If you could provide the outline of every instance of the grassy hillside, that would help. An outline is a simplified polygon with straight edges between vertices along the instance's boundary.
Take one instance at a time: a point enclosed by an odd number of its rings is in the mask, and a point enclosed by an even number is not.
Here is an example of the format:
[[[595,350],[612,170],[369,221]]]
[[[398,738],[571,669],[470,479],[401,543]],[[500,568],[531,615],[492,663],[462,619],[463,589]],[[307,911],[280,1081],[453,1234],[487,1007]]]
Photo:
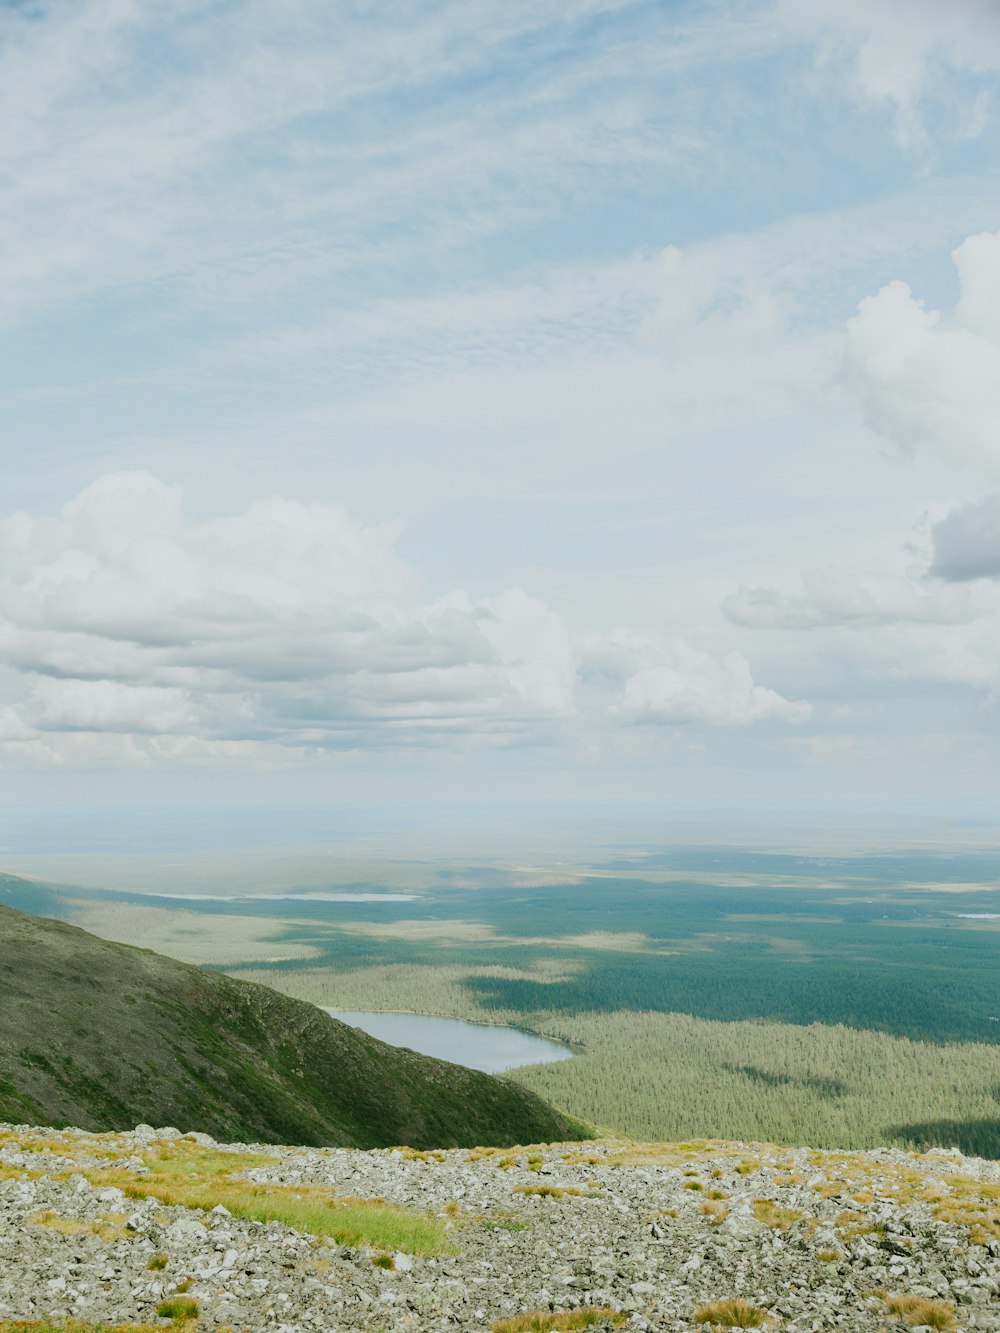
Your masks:
[[[141,1121],[199,1131],[232,1140],[375,1147],[401,1143],[417,1147],[516,1143],[580,1137],[583,1129],[516,1084],[391,1047],[334,1020],[315,1007],[266,989],[142,950],[101,940],[70,925],[0,908],[0,1119],[99,1130],[130,1127]]]

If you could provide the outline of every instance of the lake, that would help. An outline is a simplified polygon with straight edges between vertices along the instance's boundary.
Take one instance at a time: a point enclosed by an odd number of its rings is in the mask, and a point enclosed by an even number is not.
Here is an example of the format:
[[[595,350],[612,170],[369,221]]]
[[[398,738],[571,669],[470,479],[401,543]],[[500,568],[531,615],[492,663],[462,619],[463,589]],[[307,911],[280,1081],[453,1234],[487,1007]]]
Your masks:
[[[348,1011],[327,1009],[332,1016],[387,1043],[489,1073],[501,1072],[519,1066],[568,1059],[574,1054],[568,1047],[512,1028],[479,1024],[424,1015],[386,1012]]]

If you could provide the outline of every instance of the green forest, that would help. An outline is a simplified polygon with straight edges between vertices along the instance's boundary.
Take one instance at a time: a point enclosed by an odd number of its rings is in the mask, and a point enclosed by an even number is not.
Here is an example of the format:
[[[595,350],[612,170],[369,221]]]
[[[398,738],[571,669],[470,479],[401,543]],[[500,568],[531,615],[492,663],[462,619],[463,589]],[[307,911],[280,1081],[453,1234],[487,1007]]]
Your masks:
[[[1000,887],[993,853],[902,852],[881,856],[811,857],[725,848],[674,848],[551,874],[514,872],[495,865],[418,868],[419,886],[408,900],[338,901],[315,899],[159,900],[165,920],[196,922],[203,959],[220,940],[218,967],[331,1008],[406,1011],[512,1025],[573,1044],[577,1059],[517,1070],[514,1076],[569,1112],[609,1131],[647,1138],[722,1137],[835,1147],[956,1145],[966,1151],[1000,1157]],[[255,938],[307,954],[239,967],[223,946],[237,916],[254,921]],[[73,918],[73,899],[38,887],[30,909]],[[139,894],[90,894],[107,906],[151,902]],[[337,889],[378,894],[378,882],[340,883]]]
[[[620,1010],[610,1012],[518,1011],[479,1007],[462,968],[397,965],[339,973],[321,969],[283,973],[243,969],[236,975],[262,981],[327,1007],[351,1009],[389,1008],[516,1025],[574,1046],[576,1059],[519,1068],[509,1074],[562,1109],[606,1132],[649,1140],[682,1140],[705,1137],[835,1148],[955,1146],[974,1155],[1000,1157],[1000,1048],[980,1043],[935,1043],[840,1025],[802,1025],[762,1020],[713,1021],[682,1014]],[[496,967],[476,980],[492,984],[518,980]]]
[[[323,959],[241,972],[334,1009],[393,1009],[509,1024],[573,1044],[576,1059],[520,1069],[511,1074],[573,1114],[613,1132],[657,1140],[703,1136],[811,1144],[818,1147],[957,1146],[970,1153],[1000,1156],[1000,902],[993,856],[942,857],[926,854],[832,860],[713,851],[645,860],[641,867],[610,864],[580,882],[529,888],[487,882],[475,889],[435,890],[413,905],[360,907],[322,937]],[[290,925],[281,937],[318,939],[311,927]]]

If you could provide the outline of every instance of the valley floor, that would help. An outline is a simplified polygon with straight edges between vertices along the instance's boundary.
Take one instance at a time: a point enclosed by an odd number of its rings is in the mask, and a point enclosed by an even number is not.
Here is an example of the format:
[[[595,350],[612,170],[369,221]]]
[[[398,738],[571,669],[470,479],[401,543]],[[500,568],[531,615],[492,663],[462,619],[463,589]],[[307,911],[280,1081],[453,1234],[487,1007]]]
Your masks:
[[[529,1325],[503,1322],[533,1311],[562,1315],[535,1327],[568,1328],[567,1311],[602,1310],[595,1327],[678,1333],[700,1327],[754,1326],[754,1321],[792,1333],[863,1333],[882,1328],[1000,1329],[1000,1164],[936,1150],[920,1156],[896,1150],[844,1153],[718,1142],[642,1145],[627,1141],[428,1153],[215,1145],[204,1136],[148,1128],[106,1135],[0,1126],[0,1321],[53,1318],[117,1324],[196,1319],[199,1328],[302,1330],[512,1330]]]

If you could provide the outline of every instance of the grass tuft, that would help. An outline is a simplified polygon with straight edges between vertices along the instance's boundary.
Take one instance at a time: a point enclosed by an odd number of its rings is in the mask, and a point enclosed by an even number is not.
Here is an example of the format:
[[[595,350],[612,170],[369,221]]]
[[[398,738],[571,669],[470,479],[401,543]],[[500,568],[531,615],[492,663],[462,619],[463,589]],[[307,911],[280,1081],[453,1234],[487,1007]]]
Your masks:
[[[126,1220],[125,1215],[111,1214],[91,1220],[85,1220],[63,1217],[50,1210],[44,1210],[30,1215],[26,1220],[30,1225],[50,1228],[68,1236],[94,1235],[104,1240],[120,1239],[130,1235],[124,1224]]]
[[[158,1304],[157,1313],[160,1317],[182,1322],[197,1319],[199,1312],[198,1302],[189,1297],[181,1296],[166,1299]]]
[[[753,1203],[753,1213],[755,1218],[771,1229],[781,1231],[786,1230],[804,1215],[798,1210],[778,1206],[773,1200],[759,1199]]]
[[[764,1326],[770,1320],[767,1312],[740,1298],[720,1300],[699,1307],[692,1316],[695,1323],[728,1328],[755,1328]]]
[[[956,1312],[953,1306],[945,1302],[931,1300],[920,1296],[900,1294],[888,1295],[883,1298],[889,1311],[902,1317],[903,1321],[910,1327],[927,1327],[949,1333],[957,1328]]]
[[[625,1323],[626,1315],[609,1307],[591,1307],[572,1311],[555,1312],[536,1310],[496,1321],[491,1326],[491,1333],[573,1333],[577,1330],[586,1329],[600,1322],[609,1321],[617,1327]]]
[[[586,1192],[574,1186],[567,1186],[563,1187],[545,1184],[536,1186],[523,1185],[515,1187],[513,1192],[528,1196],[536,1196],[546,1198],[560,1199],[566,1196],[588,1197]]]

